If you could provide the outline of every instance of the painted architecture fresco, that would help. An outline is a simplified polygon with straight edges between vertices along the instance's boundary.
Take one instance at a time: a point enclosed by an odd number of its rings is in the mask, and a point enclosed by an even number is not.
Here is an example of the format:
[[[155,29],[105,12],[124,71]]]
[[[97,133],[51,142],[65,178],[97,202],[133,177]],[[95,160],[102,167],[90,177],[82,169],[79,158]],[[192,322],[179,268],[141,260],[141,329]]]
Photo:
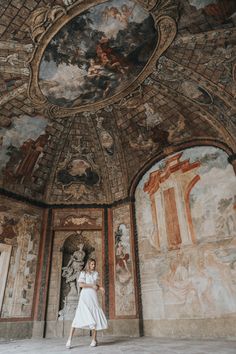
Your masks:
[[[114,257],[115,293],[115,316],[132,316],[136,314],[135,292],[134,287],[133,259],[133,257],[131,246],[131,232],[130,209],[129,205],[124,205],[124,206],[113,209],[113,226],[114,248]]]
[[[195,147],[175,154],[155,164],[143,177],[136,190],[136,204],[142,289],[144,318],[149,319],[207,318],[228,315],[236,312],[236,284],[235,280],[236,270],[236,188],[235,174],[232,167],[227,160],[227,154],[219,149],[211,147]]]
[[[12,181],[20,184],[25,182],[29,182],[40,158],[42,157],[43,149],[47,142],[49,137],[45,130],[48,123],[48,120],[40,116],[31,117],[27,115],[21,115],[21,116],[13,118],[9,127],[2,127],[0,133],[2,137],[1,141],[0,158],[0,180],[4,180],[8,183]]]
[[[21,203],[2,197],[1,196],[0,209],[0,248],[8,247],[10,251],[8,268],[6,274],[5,289],[1,292],[4,294],[2,304],[0,318],[16,317],[30,317],[32,309],[35,285],[41,229],[42,212],[37,208],[25,205]],[[3,284],[1,283],[0,289]]]
[[[155,48],[157,41],[157,36],[152,17],[139,5],[134,0],[114,0],[96,6],[89,9],[73,19],[56,34],[47,47],[41,62],[39,76],[39,82],[41,90],[51,103],[66,107],[73,107],[96,102],[107,98],[119,92],[133,81],[146,65]]]
[[[188,28],[192,33],[199,32],[203,30],[211,29],[220,27],[231,27],[235,26],[236,4],[234,0],[181,0],[180,2],[181,6],[180,14],[181,12],[180,21],[180,30]]]

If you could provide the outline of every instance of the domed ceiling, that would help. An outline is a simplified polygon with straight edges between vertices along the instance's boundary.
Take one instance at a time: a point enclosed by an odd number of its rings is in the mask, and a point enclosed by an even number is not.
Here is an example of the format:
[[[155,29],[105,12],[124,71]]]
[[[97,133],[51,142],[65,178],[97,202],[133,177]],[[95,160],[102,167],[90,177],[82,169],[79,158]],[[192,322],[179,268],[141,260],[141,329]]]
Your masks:
[[[0,6],[0,146],[0,184],[2,193],[11,193],[50,204],[100,204],[111,203],[128,197],[131,185],[142,171],[153,161],[188,146],[210,144],[220,146],[232,154],[236,151],[235,139],[236,53],[236,2],[232,0],[114,0],[107,1],[79,0],[35,1],[2,0]]]

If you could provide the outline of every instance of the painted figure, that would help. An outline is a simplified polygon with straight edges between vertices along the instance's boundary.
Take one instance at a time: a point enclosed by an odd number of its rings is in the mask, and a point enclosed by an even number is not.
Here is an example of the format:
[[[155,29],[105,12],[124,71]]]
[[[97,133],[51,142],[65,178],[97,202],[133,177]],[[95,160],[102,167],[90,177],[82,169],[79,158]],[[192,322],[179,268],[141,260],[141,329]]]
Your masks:
[[[20,162],[16,168],[14,174],[20,181],[21,183],[27,178],[32,175],[32,173],[37,162],[39,158],[48,139],[48,135],[47,134],[43,134],[35,141],[31,139],[25,141],[23,145],[21,146],[22,158]]]
[[[124,235],[124,230],[127,230],[126,229],[125,225],[121,224],[118,228],[115,234],[115,252],[116,270],[116,274],[118,279],[121,284],[127,283],[130,279],[131,278],[131,274],[128,263],[130,257],[129,253],[125,251],[124,241],[123,243],[122,238]]]
[[[116,263],[118,267],[120,267],[125,270],[130,274],[130,272],[127,265],[127,261],[129,260],[129,254],[124,252],[124,247],[121,241],[119,241],[116,247]]]

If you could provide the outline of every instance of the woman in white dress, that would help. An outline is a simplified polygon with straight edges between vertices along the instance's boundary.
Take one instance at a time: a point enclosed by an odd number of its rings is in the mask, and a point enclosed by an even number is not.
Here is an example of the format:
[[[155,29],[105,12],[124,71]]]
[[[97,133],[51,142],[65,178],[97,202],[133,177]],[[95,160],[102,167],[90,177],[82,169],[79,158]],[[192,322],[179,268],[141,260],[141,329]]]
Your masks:
[[[66,344],[66,348],[71,349],[71,342],[72,338],[75,328],[89,329],[92,330],[92,341],[90,346],[95,347],[97,344],[97,330],[102,330],[107,328],[107,321],[102,309],[101,309],[98,302],[97,291],[101,290],[104,295],[104,288],[98,284],[99,278],[98,272],[95,270],[96,266],[96,262],[94,258],[90,258],[87,263],[84,271],[81,272],[78,281],[79,287],[82,288],[80,294],[79,300],[75,315],[70,332],[68,340]]]

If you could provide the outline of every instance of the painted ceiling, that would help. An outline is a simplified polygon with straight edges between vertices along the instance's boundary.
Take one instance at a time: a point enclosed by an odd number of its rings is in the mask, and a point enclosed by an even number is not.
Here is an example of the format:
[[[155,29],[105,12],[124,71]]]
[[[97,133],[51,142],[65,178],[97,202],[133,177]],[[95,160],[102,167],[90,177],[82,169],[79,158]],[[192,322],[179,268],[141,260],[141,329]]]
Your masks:
[[[56,204],[65,203],[93,204],[110,203],[127,197],[132,183],[151,162],[189,146],[211,144],[222,147],[230,154],[234,154],[236,149],[235,139],[236,127],[235,99],[236,93],[236,2],[232,0],[96,0],[53,0],[49,1],[29,0],[2,0],[0,6],[0,188],[32,199]]]
[[[151,15],[138,4],[133,1],[121,0],[115,0],[108,3],[103,3],[90,8],[74,18],[59,31],[48,44],[41,62],[39,72],[39,82],[40,88],[49,101],[59,106],[72,107],[91,103],[102,100],[114,95],[132,82],[144,68],[154,51],[157,41],[157,35]]]

